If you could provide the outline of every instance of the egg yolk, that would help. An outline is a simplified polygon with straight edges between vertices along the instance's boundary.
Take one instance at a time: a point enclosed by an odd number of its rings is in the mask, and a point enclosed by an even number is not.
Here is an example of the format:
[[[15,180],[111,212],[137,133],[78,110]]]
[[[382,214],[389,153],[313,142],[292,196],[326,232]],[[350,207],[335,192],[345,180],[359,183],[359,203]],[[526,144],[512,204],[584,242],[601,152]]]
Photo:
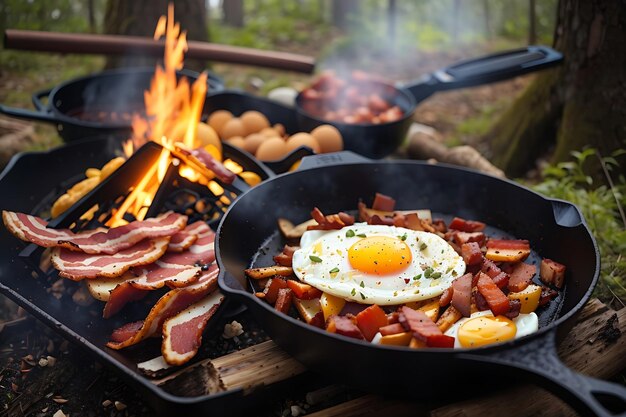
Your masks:
[[[398,238],[383,236],[375,236],[373,237],[363,238],[355,243],[348,249],[349,261],[352,267],[357,270],[367,274],[384,275],[400,272],[407,268],[412,261],[412,257],[410,249],[406,243]]]
[[[458,340],[462,347],[477,347],[509,340],[514,339],[517,331],[515,323],[509,319],[503,316],[484,316],[471,319],[461,325],[458,330]]]

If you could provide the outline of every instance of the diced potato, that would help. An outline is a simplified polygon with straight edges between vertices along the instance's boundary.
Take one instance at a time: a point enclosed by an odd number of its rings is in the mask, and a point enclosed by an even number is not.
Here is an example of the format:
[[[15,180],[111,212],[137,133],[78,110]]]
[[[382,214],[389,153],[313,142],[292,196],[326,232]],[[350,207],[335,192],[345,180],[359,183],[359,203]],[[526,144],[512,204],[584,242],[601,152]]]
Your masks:
[[[489,248],[485,255],[486,258],[495,262],[520,262],[526,259],[530,254],[530,250],[520,249],[503,249]]]
[[[417,309],[422,311],[434,322],[436,322],[439,316],[439,310],[440,308],[438,299],[435,299]]]
[[[313,321],[314,317],[321,311],[320,299],[316,298],[309,300],[305,300],[296,298],[293,300],[294,304],[300,315],[309,325]]]
[[[521,306],[520,313],[524,314],[528,314],[535,311],[538,307],[541,294],[541,290],[542,290],[540,286],[531,284],[527,288],[522,291],[518,292],[510,292],[507,297],[512,300],[520,300]]]
[[[383,345],[407,346],[408,346],[412,338],[412,332],[402,332],[404,333],[399,333],[391,335],[383,336],[380,338],[379,343]]]
[[[417,349],[418,348],[422,348],[426,347],[426,343],[423,341],[419,340],[414,337],[412,337],[409,343],[409,347]]]
[[[325,293],[323,293],[320,299],[321,308],[326,321],[332,315],[338,315],[343,308],[346,302],[344,299]]]
[[[244,271],[247,276],[254,279],[260,279],[267,278],[271,277],[275,275],[285,276],[289,276],[293,274],[293,270],[291,267],[277,266],[270,266],[272,267],[255,268],[251,269],[247,269]]]
[[[254,172],[250,171],[244,171],[239,174],[239,175],[248,185],[253,186],[259,184],[262,180],[260,176]]]
[[[437,321],[436,324],[443,333],[444,333],[455,323],[460,319],[461,319],[462,315],[457,309],[452,306],[449,306]]]
[[[99,177],[100,175],[100,170],[96,168],[88,168],[85,172],[86,177],[90,178],[91,177]]]

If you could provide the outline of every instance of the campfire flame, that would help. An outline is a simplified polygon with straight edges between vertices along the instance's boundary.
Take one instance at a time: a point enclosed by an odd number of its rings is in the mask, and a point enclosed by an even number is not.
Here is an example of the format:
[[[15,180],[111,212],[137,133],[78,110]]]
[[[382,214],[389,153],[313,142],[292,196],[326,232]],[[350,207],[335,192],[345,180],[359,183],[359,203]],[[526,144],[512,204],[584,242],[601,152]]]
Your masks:
[[[154,35],[155,41],[165,36],[165,45],[163,66],[157,65],[149,90],[144,93],[146,117],[135,115],[132,122],[133,136],[123,144],[123,153],[129,158],[140,147],[148,141],[155,141],[164,147],[157,163],[150,167],[143,178],[135,187],[123,203],[113,214],[107,225],[111,227],[125,224],[124,216],[127,212],[133,214],[136,219],[143,220],[149,206],[173,159],[171,152],[176,143],[182,143],[186,148],[191,149],[198,147],[197,132],[207,91],[207,73],[203,72],[191,87],[186,77],[177,78],[176,71],[183,68],[184,55],[187,50],[186,32],[181,30],[180,25],[174,22],[174,5],[169,3],[167,17],[163,16],[159,19]],[[180,175],[192,181],[207,182],[210,178],[203,180],[203,176],[187,165],[181,164],[179,170]],[[212,180],[208,185],[211,190],[218,190],[219,185]],[[220,151],[215,149],[221,161]]]

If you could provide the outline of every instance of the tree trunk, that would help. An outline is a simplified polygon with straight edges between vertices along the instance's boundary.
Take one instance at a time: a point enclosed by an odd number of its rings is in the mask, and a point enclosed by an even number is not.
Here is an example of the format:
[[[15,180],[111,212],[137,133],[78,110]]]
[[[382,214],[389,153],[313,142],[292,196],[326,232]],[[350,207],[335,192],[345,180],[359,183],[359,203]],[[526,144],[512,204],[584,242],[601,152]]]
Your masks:
[[[223,10],[224,23],[230,26],[239,28],[243,27],[244,23],[244,19],[243,0],[223,0],[222,4]]]
[[[91,33],[96,33],[97,31],[95,15],[95,9],[94,0],[88,0],[88,15],[89,29]]]
[[[349,29],[350,22],[350,18],[355,16],[354,15],[358,12],[359,2],[358,0],[331,0],[332,10],[332,21],[334,26],[340,29],[345,30]]]
[[[536,4],[535,0],[529,0],[529,34],[528,41],[529,45],[534,45],[536,42]]]
[[[568,160],[572,151],[588,146],[595,147],[604,157],[618,149],[626,148],[626,61],[626,0],[559,0],[554,45],[564,56],[564,62],[560,67],[542,72],[527,89],[494,125],[488,136],[492,145],[492,161],[510,176],[519,176],[534,165],[536,159],[554,145],[551,162]],[[626,157],[621,162],[622,169],[626,168]]]
[[[491,19],[490,13],[489,0],[483,0],[483,11],[484,23],[485,35],[486,39],[490,40],[491,38],[491,23],[490,19]]]
[[[135,0],[131,1],[117,0],[107,0],[104,27],[104,32],[108,34],[115,34],[152,37],[158,20],[163,15],[167,15],[168,0]],[[175,5],[175,21],[180,23],[181,29],[187,32],[187,39],[191,40],[208,41],[207,13],[204,0],[176,0]],[[122,66],[153,66],[158,60],[151,58],[130,56],[121,58],[117,57],[111,57],[107,59],[107,68]],[[185,67],[201,70],[206,67],[205,62],[185,60]]]

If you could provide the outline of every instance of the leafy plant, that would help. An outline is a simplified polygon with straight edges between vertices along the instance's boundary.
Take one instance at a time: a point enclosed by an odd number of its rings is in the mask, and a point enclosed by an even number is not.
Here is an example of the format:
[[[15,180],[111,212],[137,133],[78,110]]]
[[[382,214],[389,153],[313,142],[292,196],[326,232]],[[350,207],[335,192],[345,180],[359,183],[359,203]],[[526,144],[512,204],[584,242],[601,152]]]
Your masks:
[[[543,172],[544,180],[531,188],[545,195],[570,201],[581,209],[592,232],[596,238],[601,253],[601,271],[600,280],[594,294],[604,302],[619,308],[624,307],[626,302],[626,217],[623,210],[626,205],[626,180],[619,172],[618,156],[625,155],[626,151],[620,151],[609,157],[603,157],[594,149],[586,149],[580,152],[572,152],[574,160],[547,167]],[[597,158],[604,169],[605,179],[595,178],[587,174],[587,167],[593,158]]]

